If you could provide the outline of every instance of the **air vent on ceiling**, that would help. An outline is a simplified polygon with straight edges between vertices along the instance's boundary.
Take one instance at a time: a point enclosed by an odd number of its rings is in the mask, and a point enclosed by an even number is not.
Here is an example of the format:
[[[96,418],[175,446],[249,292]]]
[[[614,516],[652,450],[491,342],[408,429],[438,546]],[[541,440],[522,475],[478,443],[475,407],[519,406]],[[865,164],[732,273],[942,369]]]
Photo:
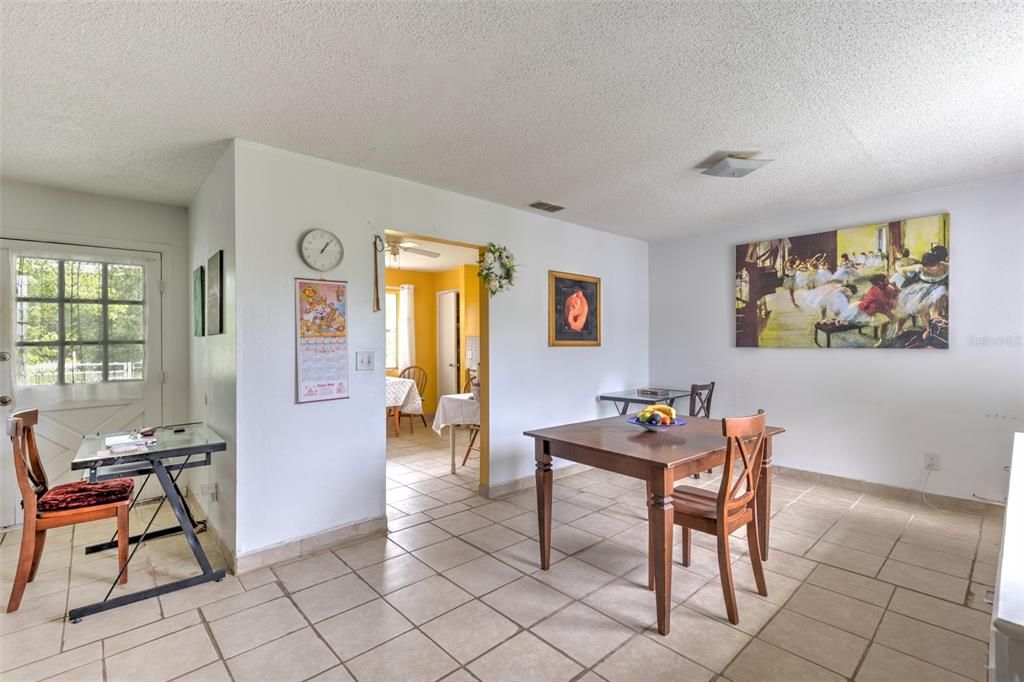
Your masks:
[[[541,201],[537,201],[529,204],[530,207],[547,212],[552,213],[560,211],[564,209],[564,207],[549,203]]]

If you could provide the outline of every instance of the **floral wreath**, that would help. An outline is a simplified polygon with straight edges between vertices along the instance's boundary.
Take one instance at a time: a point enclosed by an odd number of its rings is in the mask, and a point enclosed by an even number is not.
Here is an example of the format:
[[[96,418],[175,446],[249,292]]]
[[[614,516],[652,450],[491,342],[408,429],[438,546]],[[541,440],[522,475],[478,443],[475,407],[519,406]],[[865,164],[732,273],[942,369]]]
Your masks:
[[[480,278],[492,297],[498,292],[508,290],[514,285],[516,272],[518,266],[515,262],[514,256],[507,247],[497,245],[493,243],[489,243],[480,256],[478,261]]]

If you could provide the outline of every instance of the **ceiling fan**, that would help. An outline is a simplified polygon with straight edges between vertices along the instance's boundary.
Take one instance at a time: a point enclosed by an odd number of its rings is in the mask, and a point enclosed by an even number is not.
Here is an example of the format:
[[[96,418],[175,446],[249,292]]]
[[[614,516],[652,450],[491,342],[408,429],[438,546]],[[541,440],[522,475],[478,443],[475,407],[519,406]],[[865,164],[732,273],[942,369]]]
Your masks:
[[[441,254],[437,252],[421,248],[417,242],[396,238],[392,239],[390,238],[386,240],[386,249],[391,258],[397,263],[402,253],[414,254],[430,258],[438,258]]]

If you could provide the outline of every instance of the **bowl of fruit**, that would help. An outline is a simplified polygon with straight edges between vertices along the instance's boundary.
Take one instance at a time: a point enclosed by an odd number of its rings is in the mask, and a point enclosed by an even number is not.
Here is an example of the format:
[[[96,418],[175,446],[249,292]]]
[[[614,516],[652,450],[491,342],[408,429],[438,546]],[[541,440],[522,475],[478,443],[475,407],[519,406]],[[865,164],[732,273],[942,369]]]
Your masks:
[[[646,407],[636,415],[626,419],[629,423],[640,426],[648,431],[659,432],[680,426],[685,425],[685,420],[677,418],[675,409],[667,405],[659,404]]]

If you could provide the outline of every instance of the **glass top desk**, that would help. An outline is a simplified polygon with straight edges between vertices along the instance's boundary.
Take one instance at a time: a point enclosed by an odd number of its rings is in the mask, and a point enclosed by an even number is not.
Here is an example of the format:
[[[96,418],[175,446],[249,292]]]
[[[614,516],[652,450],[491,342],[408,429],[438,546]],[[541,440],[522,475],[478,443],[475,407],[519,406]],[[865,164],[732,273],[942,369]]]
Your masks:
[[[204,423],[187,424],[157,427],[153,437],[156,442],[124,451],[108,448],[106,439],[116,436],[137,436],[133,432],[99,433],[85,437],[71,463],[71,469],[86,471],[90,482],[141,476],[146,477],[131,504],[135,504],[150,476],[156,476],[164,495],[143,532],[128,539],[136,545],[128,559],[129,564],[142,541],[176,533],[183,533],[202,572],[197,575],[147,589],[110,598],[119,577],[115,579],[103,601],[70,610],[68,616],[72,622],[79,622],[83,617],[203,583],[222,580],[226,572],[213,569],[195,532],[206,528],[205,521],[196,521],[176,481],[184,469],[207,466],[211,463],[213,453],[227,450],[226,441]],[[165,501],[171,506],[179,526],[150,531],[151,527]],[[86,554],[116,547],[116,537],[110,541],[85,548]]]
[[[626,415],[632,403],[645,405],[664,404],[674,407],[675,401],[679,398],[690,396],[690,389],[666,389],[648,388],[646,389],[634,389],[625,391],[605,393],[598,396],[598,400],[614,402],[621,415]]]

